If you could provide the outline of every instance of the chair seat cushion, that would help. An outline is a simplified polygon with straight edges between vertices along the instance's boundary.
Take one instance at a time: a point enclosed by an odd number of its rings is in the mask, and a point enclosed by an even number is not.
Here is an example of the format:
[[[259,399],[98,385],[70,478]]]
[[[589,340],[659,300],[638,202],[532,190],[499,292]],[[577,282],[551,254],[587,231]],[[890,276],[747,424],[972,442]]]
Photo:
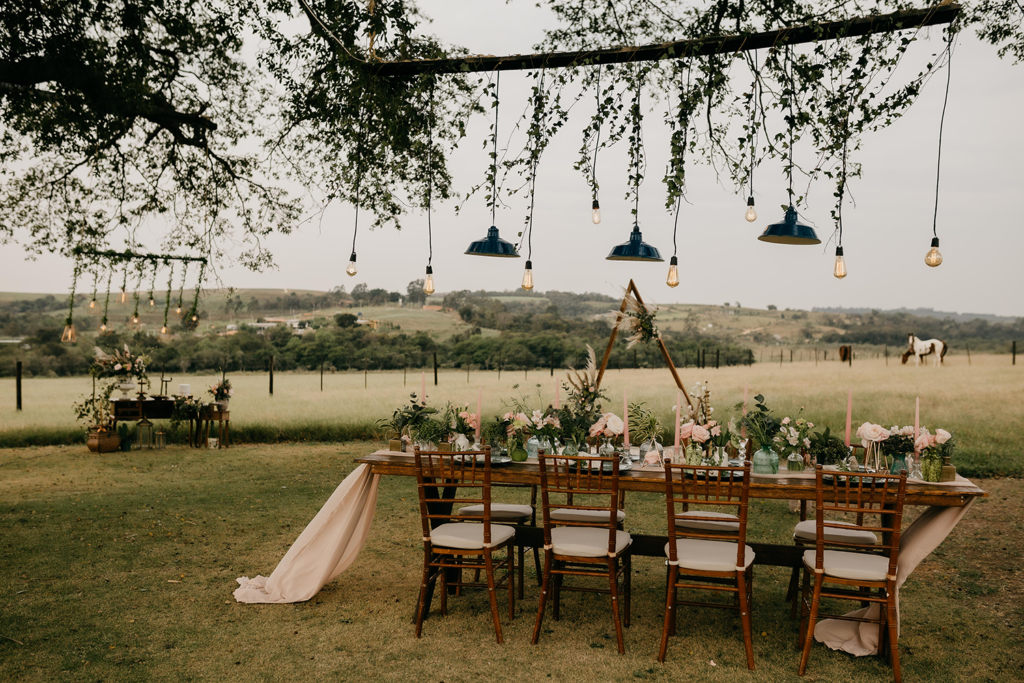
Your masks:
[[[561,521],[569,521],[591,523],[606,523],[609,517],[608,512],[599,510],[556,509],[551,511],[550,516],[552,520]],[[625,513],[621,510],[616,510],[616,523],[622,523],[625,518]]]
[[[717,532],[730,532],[737,533],[739,529],[739,525],[738,516],[731,514],[718,512],[694,510],[682,513],[676,517],[674,522],[677,527],[696,529]],[[724,520],[720,522],[704,520],[694,520],[684,519],[687,517],[712,517]]]
[[[844,579],[874,581],[885,581],[889,562],[889,558],[881,555],[833,550],[825,550],[823,558],[823,568],[826,575]],[[803,556],[804,564],[807,570],[812,571],[815,565],[816,550],[806,550]]]
[[[447,523],[439,526],[431,531],[431,543],[436,546],[450,548],[473,550],[483,549],[483,524],[477,523]],[[497,524],[491,524],[491,545],[496,546],[500,545],[515,535],[515,529],[509,526]]]
[[[879,538],[871,531],[853,529],[849,530],[830,527],[823,527],[825,543],[856,543],[864,545],[877,545]],[[807,520],[797,524],[794,529],[794,538],[803,540],[816,541],[816,520]],[[829,521],[831,523],[840,524],[844,526],[856,526],[850,522]]]
[[[737,566],[737,544],[724,541],[682,538],[676,540],[678,566],[682,568],[703,571],[711,571],[722,572],[735,571]],[[747,568],[754,561],[755,553],[750,546],[745,545],[743,569]],[[670,546],[668,542],[665,547],[665,555],[669,557]]]
[[[605,529],[586,527],[559,527],[551,530],[551,537],[554,554],[582,557],[602,557],[607,555],[609,543],[609,532]],[[631,544],[632,540],[627,532],[615,530],[615,551],[618,555]]]
[[[515,519],[530,518],[533,514],[533,507],[528,505],[502,504],[495,504],[491,503],[491,519]],[[457,515],[461,515],[482,517],[484,512],[484,505],[479,504],[464,507],[459,509]]]

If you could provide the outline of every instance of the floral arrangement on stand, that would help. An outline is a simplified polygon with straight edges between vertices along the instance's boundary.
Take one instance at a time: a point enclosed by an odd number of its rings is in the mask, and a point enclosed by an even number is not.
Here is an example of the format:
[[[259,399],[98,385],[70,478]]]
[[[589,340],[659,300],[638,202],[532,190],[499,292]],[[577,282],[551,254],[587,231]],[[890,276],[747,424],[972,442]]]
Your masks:
[[[595,352],[591,346],[587,344],[588,360],[584,370],[571,370],[567,377],[567,382],[562,385],[567,393],[566,407],[574,414],[586,418],[587,424],[592,424],[601,412],[600,400],[608,400],[608,396],[598,386],[597,377],[598,371]]]
[[[213,396],[214,402],[220,403],[223,409],[227,409],[229,400],[233,394],[233,389],[230,380],[225,378],[210,387],[208,391]]]
[[[171,419],[171,424],[173,428],[185,422],[198,418],[205,406],[202,400],[196,396],[179,396],[177,395],[173,397],[174,404],[172,408]]]
[[[97,378],[113,378],[123,385],[133,384],[129,387],[121,386],[121,391],[126,397],[136,379],[140,385],[145,385],[148,380],[146,369],[149,357],[133,354],[126,343],[121,350],[108,354],[98,347],[94,347],[95,359],[90,368],[90,374]]]
[[[638,343],[647,343],[661,337],[655,322],[655,317],[659,307],[655,305],[647,305],[643,304],[627,290],[624,295],[624,301],[626,305],[626,312],[616,311],[616,329],[629,334],[627,349]]]

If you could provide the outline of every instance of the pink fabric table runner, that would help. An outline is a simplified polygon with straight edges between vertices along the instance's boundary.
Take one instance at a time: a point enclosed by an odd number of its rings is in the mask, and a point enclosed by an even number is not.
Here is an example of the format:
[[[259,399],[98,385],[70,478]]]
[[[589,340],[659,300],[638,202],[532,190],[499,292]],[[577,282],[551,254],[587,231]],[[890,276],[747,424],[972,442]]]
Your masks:
[[[270,576],[242,577],[238,578],[239,587],[233,592],[236,600],[243,603],[289,603],[309,600],[328,582],[332,580],[352,564],[365,543],[374,517],[380,475],[371,474],[370,466],[363,464],[357,467],[339,486],[291,547]]]

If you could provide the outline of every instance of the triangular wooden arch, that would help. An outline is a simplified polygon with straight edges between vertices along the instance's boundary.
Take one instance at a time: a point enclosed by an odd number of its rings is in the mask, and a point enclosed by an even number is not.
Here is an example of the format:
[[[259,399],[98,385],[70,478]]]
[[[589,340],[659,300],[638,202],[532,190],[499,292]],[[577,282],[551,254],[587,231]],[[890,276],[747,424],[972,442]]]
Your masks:
[[[605,352],[601,362],[596,381],[597,387],[599,390],[618,332],[618,322],[625,313],[627,306],[627,299],[624,295],[622,303]],[[695,412],[690,397],[679,376],[676,368],[660,335],[657,338],[657,342],[668,367],[691,412]],[[632,278],[626,289],[626,296],[631,293],[642,307],[647,308]]]

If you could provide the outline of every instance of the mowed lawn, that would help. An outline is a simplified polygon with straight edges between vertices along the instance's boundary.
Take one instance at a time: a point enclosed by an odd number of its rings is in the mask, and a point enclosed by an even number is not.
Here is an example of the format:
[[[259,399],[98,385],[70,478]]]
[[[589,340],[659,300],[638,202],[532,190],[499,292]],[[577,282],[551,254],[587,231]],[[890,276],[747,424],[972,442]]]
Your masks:
[[[1024,430],[1024,362],[1012,367],[1008,355],[973,356],[970,366],[965,355],[948,358],[942,368],[901,366],[896,359],[860,359],[851,366],[834,362],[765,363],[717,369],[679,368],[680,375],[687,388],[699,381],[709,381],[716,418],[725,421],[737,414],[746,384],[751,398],[761,392],[778,416],[802,414],[818,425],[829,425],[835,433],[843,431],[848,389],[853,389],[853,428],[868,420],[885,426],[913,424],[915,396],[921,398],[922,423],[932,428],[941,427],[957,433],[962,451],[958,462],[971,474],[1024,474],[1024,458],[1017,438]],[[429,405],[442,407],[445,401],[469,403],[474,411],[480,391],[485,419],[507,411],[508,399],[521,391],[535,409],[554,403],[556,385],[565,379],[565,371],[502,372],[441,370],[436,388],[432,371],[325,373],[322,392],[319,373],[277,373],[271,397],[267,374],[230,375],[236,390],[231,405],[233,432],[237,441],[336,440],[357,435],[361,438],[374,434],[374,422],[407,401],[411,392],[419,393],[425,377]],[[26,379],[24,385],[24,411],[14,411],[14,379],[0,379],[0,444],[72,443],[78,436],[70,403],[92,390],[90,378]],[[669,429],[678,391],[667,368],[607,370],[603,385],[610,398],[604,408],[621,415],[624,389],[631,401],[643,401],[661,415]],[[172,392],[182,383],[190,384],[193,393],[201,394],[220,377],[173,374]]]
[[[267,575],[337,485],[355,467],[354,458],[376,449],[378,443],[243,446],[214,452],[174,447],[165,450],[93,455],[80,446],[0,450],[0,681],[472,681],[797,680],[796,628],[784,599],[788,571],[757,566],[754,581],[755,672],[746,671],[738,619],[733,613],[685,608],[665,666],[656,662],[663,611],[665,568],[658,558],[634,559],[633,626],[626,631],[626,656],[618,655],[606,596],[565,594],[562,621],[547,619],[540,645],[530,645],[539,589],[531,582],[512,622],[503,617],[506,645],[494,644],[486,596],[478,592],[451,599],[447,618],[434,609],[418,641],[411,623],[422,555],[415,489],[410,478],[384,477],[370,539],[355,564],[306,604],[242,606],[231,598],[237,576]],[[1024,671],[1024,593],[1020,562],[1024,545],[1024,500],[1019,479],[989,479],[976,482],[990,492],[912,576],[901,592],[903,668],[906,681],[1018,681]],[[891,671],[879,658],[855,658],[815,646],[806,681],[890,681]],[[750,539],[785,543],[795,518],[783,501],[754,501],[751,512]],[[629,495],[627,530],[664,533],[664,501],[655,494]]]

